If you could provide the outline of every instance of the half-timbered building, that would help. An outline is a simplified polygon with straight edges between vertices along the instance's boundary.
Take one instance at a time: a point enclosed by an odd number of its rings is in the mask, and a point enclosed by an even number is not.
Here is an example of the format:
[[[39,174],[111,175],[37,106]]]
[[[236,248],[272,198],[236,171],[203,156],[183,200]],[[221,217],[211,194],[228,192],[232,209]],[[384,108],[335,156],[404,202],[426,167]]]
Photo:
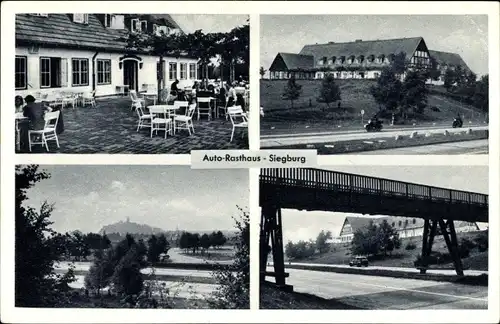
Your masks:
[[[364,41],[360,39],[353,42],[349,42],[305,45],[298,54],[286,53],[278,53],[270,67],[270,79],[287,79],[293,77],[297,79],[314,79],[323,78],[326,73],[333,74],[336,79],[374,79],[378,77],[384,67],[390,65],[398,54],[404,53],[409,64],[409,68],[416,66],[423,66],[427,67],[431,65],[431,56],[435,56],[441,69],[458,64],[467,66],[458,54],[433,51],[429,51],[423,37],[415,37],[413,38],[406,38]]]

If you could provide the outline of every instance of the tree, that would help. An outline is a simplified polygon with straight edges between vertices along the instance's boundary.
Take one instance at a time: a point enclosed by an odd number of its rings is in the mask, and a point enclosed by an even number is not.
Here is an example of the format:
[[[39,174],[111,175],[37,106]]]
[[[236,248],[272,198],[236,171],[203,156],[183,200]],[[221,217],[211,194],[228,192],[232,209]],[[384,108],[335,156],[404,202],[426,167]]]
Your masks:
[[[147,254],[148,260],[151,264],[157,263],[159,260],[160,250],[159,252],[157,237],[154,235],[152,235],[147,242],[148,244]]]
[[[315,242],[316,248],[320,253],[324,253],[328,251],[330,247],[330,245],[326,242],[330,239],[332,239],[332,235],[331,231],[326,231],[326,232],[322,230],[318,235]]]
[[[222,267],[212,273],[218,286],[207,301],[212,308],[223,309],[248,309],[250,305],[250,236],[249,217],[249,213],[238,207],[241,214],[239,219],[234,218],[238,232],[237,240],[235,246],[235,259],[232,267]]]
[[[204,251],[208,251],[208,248],[209,250],[211,244],[209,236],[206,233],[202,235],[200,239],[200,244],[202,248]]]
[[[170,249],[170,245],[165,235],[166,234],[161,234],[158,238],[157,244],[160,255],[168,253],[169,249]]]
[[[377,78],[376,84],[370,88],[370,92],[379,106],[385,106],[386,109],[390,111],[395,111],[399,104],[401,99],[401,91],[402,85],[400,80],[396,76],[392,68],[390,67],[384,67],[382,70],[379,78]]]
[[[363,229],[358,229],[354,234],[351,247],[352,254],[365,255],[382,255],[386,256],[387,252],[391,252],[395,249],[398,249],[402,246],[396,230],[384,219],[378,227],[372,220],[367,227]]]
[[[475,90],[472,100],[473,101],[473,105],[478,108],[485,112],[488,112],[489,108],[489,75],[484,75],[486,76],[482,76],[480,80],[476,83]]]
[[[407,111],[411,106],[414,112],[423,113],[424,109],[427,104],[427,99],[429,91],[426,85],[427,76],[426,71],[415,69],[417,70],[411,70],[407,73],[401,89],[401,101],[400,105],[403,109],[403,113]]]
[[[31,207],[22,206],[28,198],[25,192],[40,181],[50,178],[50,174],[39,170],[37,165],[16,166],[15,171],[15,307],[42,307],[62,305],[69,300],[64,295],[69,289],[68,283],[74,281],[74,273],[72,268],[64,275],[57,275],[54,271],[54,263],[60,260],[65,250],[65,246],[60,245],[66,241],[50,227],[53,223],[49,220],[55,206],[44,202],[38,211]]]
[[[264,76],[267,70],[265,69],[263,69],[265,68],[261,66],[259,72],[259,73],[261,77],[261,79],[265,77]]]
[[[339,86],[336,83],[333,74],[327,73],[322,81],[321,87],[319,91],[319,96],[316,100],[321,103],[326,103],[328,109],[330,108],[329,104],[336,101],[341,100],[341,94]]]
[[[137,248],[137,245],[132,245],[123,258],[121,258],[114,270],[112,278],[113,286],[116,292],[119,294],[127,296],[135,295],[141,292],[143,285],[143,279],[140,271],[141,267],[140,262],[140,254]]]
[[[292,77],[288,80],[287,84],[284,89],[284,91],[282,95],[282,99],[285,100],[290,100],[291,102],[291,107],[293,110],[293,102],[300,97],[301,93],[302,86],[296,83],[295,77],[292,74]]]
[[[450,68],[449,67],[445,70],[444,77],[444,86],[446,89],[446,90],[450,92],[456,81],[456,75],[454,71]]]
[[[391,63],[390,68],[395,75],[398,76],[402,75],[407,71],[409,64],[409,63],[406,57],[406,53],[402,52],[400,52],[394,56]]]
[[[186,42],[186,35],[170,34],[166,34],[162,32],[159,34],[152,32],[131,33],[130,32],[126,38],[121,37],[118,39],[126,42],[126,48],[132,51],[137,51],[159,57],[159,63],[157,66],[157,81],[158,99],[161,100],[161,90],[165,87],[164,76],[164,57],[169,56],[178,58],[179,56],[187,54],[182,51],[182,47]]]
[[[434,57],[430,57],[430,61],[431,65],[429,71],[429,78],[430,76],[431,80],[438,81],[441,75],[441,71],[438,68],[438,64],[435,58]]]

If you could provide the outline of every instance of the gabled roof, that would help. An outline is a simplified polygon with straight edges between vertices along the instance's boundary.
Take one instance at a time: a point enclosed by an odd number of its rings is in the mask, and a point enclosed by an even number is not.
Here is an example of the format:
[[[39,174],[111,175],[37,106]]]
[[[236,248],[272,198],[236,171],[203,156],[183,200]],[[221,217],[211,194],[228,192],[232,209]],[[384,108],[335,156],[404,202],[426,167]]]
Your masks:
[[[362,230],[365,228],[372,222],[376,224],[378,219],[369,217],[358,217],[346,216],[344,223],[344,227],[347,222],[351,227],[352,231],[352,233],[354,233],[358,230]]]
[[[314,57],[309,55],[305,55],[288,53],[285,53],[279,52],[268,70],[273,71],[293,70],[306,69],[310,69],[314,67]],[[285,65],[284,69],[281,65],[283,64]]]
[[[28,14],[16,14],[15,27],[16,44],[24,43],[48,45],[64,47],[115,50],[123,51],[126,44],[124,40],[130,32],[126,29],[113,29],[104,27],[95,14],[88,14],[88,24],[74,23],[71,18],[71,14],[49,14],[48,17],[39,17]],[[160,23],[164,23],[169,26],[178,29],[182,32],[180,28],[170,15],[142,15]]]
[[[118,49],[124,50],[125,42],[118,41],[118,38],[128,35],[126,30],[112,30],[104,27],[95,15],[90,14],[88,18],[88,24],[73,23],[69,14],[49,14],[48,17],[39,17],[28,14],[16,14],[15,27],[16,44],[21,42],[28,43],[35,43],[65,47],[70,47]]]
[[[459,54],[447,52],[430,50],[429,51],[430,56],[434,58],[439,65],[448,65],[461,66],[468,71],[470,71],[470,69],[462,58]]]
[[[316,60],[322,57],[343,56],[348,57],[352,55],[356,57],[360,55],[367,57],[371,55],[377,57],[381,54],[387,56],[391,54],[395,55],[403,52],[410,56],[416,50],[419,44],[423,41],[423,37],[415,37],[411,38],[405,38],[381,40],[360,41],[336,43],[332,42],[325,44],[319,44],[305,45],[299,53],[303,55],[312,55]]]

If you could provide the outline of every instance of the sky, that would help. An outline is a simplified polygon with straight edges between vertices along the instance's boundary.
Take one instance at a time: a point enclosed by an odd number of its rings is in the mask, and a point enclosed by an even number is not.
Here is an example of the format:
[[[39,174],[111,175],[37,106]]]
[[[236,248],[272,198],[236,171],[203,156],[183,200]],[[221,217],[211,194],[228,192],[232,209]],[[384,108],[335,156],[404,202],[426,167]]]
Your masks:
[[[324,169],[350,173],[364,175],[428,185],[452,189],[462,190],[488,194],[488,166],[376,166],[336,166],[334,167],[321,167]],[[346,216],[363,216],[358,214],[353,214],[326,212],[310,212],[287,209],[282,211],[284,239],[285,245],[289,240],[293,241],[314,239],[321,230],[331,231],[333,236],[338,236],[343,223]]]
[[[105,225],[126,220],[128,216],[131,222],[141,223],[167,230],[189,230],[193,231],[216,230],[235,230],[233,217],[240,217],[237,205],[248,211],[249,186],[248,181],[248,170],[239,169],[221,170],[200,170],[192,169],[188,166],[165,166],[61,165],[40,166],[51,174],[51,178],[41,181],[28,191],[28,205],[38,209],[43,201],[56,204],[51,219],[53,223],[52,228],[59,232],[78,230],[85,232],[97,232]]]
[[[278,52],[298,53],[307,44],[334,42],[349,42],[357,39],[368,40],[413,37],[423,37],[429,49],[456,53],[460,55],[475,74],[482,75],[488,73],[488,19],[486,15],[363,15],[260,15],[260,63],[267,71]]]
[[[191,33],[200,29],[205,33],[212,32],[227,32],[236,27],[247,23],[248,15],[232,15],[202,14],[204,15],[196,14],[186,14],[188,15],[171,14],[171,16],[177,23],[185,33]]]

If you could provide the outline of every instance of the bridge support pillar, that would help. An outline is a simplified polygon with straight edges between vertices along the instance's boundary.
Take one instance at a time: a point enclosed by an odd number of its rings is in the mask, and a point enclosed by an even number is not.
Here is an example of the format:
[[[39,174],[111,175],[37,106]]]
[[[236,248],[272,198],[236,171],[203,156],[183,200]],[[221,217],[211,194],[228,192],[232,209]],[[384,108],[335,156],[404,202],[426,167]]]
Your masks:
[[[283,242],[281,207],[267,205],[262,207],[260,234],[260,279],[262,283],[265,280],[267,264],[267,260],[269,252],[272,252],[274,271],[273,275],[275,278],[276,285],[285,287],[285,276]]]
[[[425,274],[429,264],[429,258],[431,254],[434,240],[439,225],[440,234],[443,236],[448,248],[449,253],[452,259],[457,275],[462,276],[464,275],[463,268],[458,249],[458,243],[454,224],[452,220],[442,220],[444,219],[434,220],[425,219],[424,226],[421,258],[420,273]]]

